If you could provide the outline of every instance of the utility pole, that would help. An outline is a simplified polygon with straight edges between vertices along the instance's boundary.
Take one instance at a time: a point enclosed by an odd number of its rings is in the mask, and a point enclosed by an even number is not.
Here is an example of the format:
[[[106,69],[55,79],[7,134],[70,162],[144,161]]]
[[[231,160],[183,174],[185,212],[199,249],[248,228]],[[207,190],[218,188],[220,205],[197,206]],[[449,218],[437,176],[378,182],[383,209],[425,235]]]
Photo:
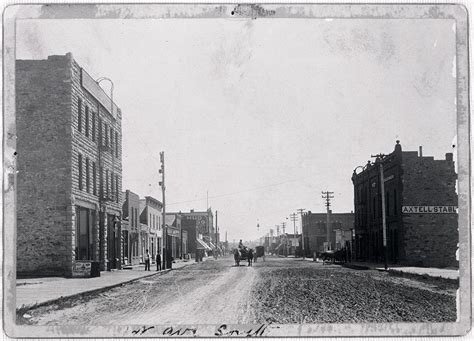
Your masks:
[[[334,194],[334,192],[326,191],[325,193],[323,190],[322,194],[323,194],[322,198],[326,200],[327,215],[326,224],[326,237],[327,247],[329,251],[331,249],[330,240],[330,204],[331,206],[330,200],[335,197],[331,194]]]
[[[301,217],[301,235],[302,245],[301,251],[302,249],[302,256],[304,260],[305,258],[305,253],[304,240],[304,236],[303,219],[303,212],[306,210],[301,208],[296,210],[298,211],[296,212],[300,213]]]
[[[163,225],[162,236],[162,260],[163,264],[162,269],[166,269],[167,265],[167,260],[168,248],[167,241],[168,237],[166,225],[166,220],[165,191],[166,187],[165,186],[165,169],[164,150],[160,154],[160,159],[161,167],[158,172],[163,176],[159,184],[162,190],[162,199],[163,203],[162,216]]]
[[[382,222],[383,242],[384,264],[385,270],[387,270],[388,266],[387,264],[388,260],[387,238],[386,223],[386,216],[385,197],[384,182],[383,159],[386,156],[383,154],[379,154],[375,155],[371,155],[371,157],[375,157],[376,161],[379,165],[380,179],[380,193],[381,197],[382,215]]]
[[[293,222],[294,226],[294,237],[297,241],[296,232],[296,227],[297,215],[296,213],[292,213],[291,215],[290,213],[290,218]],[[296,256],[296,242],[295,244],[295,258]]]
[[[288,254],[288,239],[286,235],[285,236],[285,232],[286,222],[282,222],[284,223],[281,223],[283,231],[283,233],[285,240],[286,255],[285,255],[287,258]]]
[[[216,209],[216,221],[215,234],[216,250],[215,249],[216,254],[215,258],[217,258],[218,241],[218,224],[217,226],[218,217],[217,215],[218,213]]]

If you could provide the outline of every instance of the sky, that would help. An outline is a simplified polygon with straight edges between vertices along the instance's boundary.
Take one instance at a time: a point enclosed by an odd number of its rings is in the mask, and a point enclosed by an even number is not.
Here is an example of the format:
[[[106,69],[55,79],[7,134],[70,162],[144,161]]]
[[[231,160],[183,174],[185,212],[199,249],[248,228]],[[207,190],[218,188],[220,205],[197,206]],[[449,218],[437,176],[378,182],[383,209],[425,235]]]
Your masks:
[[[392,152],[398,138],[404,150],[416,150],[423,145],[423,155],[444,159],[445,153],[453,152],[452,144],[456,134],[455,34],[453,21],[430,19],[218,19],[59,19],[17,20],[16,59],[42,59],[71,52],[78,63],[94,78],[105,76],[114,81],[114,99],[122,111],[123,157],[123,189],[129,189],[143,197],[149,195],[161,200],[161,190],[158,185],[159,151],[165,151],[167,211],[205,210],[207,205],[217,212],[222,241],[227,230],[229,241],[262,237],[278,224],[287,221],[287,232],[293,233],[293,227],[287,217],[299,208],[317,212],[326,212],[321,191],[333,191],[332,212],[351,212],[353,208],[353,190],[351,176],[354,168],[367,162],[372,154]]]

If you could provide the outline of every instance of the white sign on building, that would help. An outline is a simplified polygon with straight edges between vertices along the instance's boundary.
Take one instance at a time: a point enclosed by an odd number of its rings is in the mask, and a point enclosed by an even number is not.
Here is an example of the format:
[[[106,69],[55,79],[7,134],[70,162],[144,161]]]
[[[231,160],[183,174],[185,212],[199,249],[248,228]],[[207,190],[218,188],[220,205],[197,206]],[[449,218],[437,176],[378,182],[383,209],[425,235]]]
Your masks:
[[[431,214],[444,214],[457,213],[457,207],[455,206],[402,206],[402,213],[405,214],[420,214],[424,213]]]

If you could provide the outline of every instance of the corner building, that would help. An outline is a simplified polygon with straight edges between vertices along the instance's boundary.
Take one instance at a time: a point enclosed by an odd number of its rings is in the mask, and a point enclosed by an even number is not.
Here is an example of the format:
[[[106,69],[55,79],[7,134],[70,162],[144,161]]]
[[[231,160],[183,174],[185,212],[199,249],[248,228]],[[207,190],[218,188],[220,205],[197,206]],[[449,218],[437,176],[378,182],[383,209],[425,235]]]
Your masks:
[[[50,56],[45,60],[16,60],[16,109],[18,182],[17,187],[17,274],[41,276],[54,275],[71,276],[74,265],[79,261],[99,262],[100,270],[107,270],[121,267],[120,227],[122,203],[120,196],[122,192],[122,144],[121,111],[92,77],[73,59],[71,53],[59,56]]]
[[[423,156],[421,146],[419,153],[415,151],[403,151],[398,140],[394,151],[374,164],[369,162],[364,167],[357,167],[353,173],[355,216],[355,258],[364,261],[379,262],[384,260],[382,218],[382,204],[381,195],[384,195],[386,224],[388,263],[416,266],[443,267],[457,267],[456,252],[458,245],[458,227],[456,182],[457,178],[452,153],[447,153],[444,160],[436,160],[432,157]],[[381,192],[380,162],[383,164],[384,193]],[[355,171],[362,168],[360,172]]]

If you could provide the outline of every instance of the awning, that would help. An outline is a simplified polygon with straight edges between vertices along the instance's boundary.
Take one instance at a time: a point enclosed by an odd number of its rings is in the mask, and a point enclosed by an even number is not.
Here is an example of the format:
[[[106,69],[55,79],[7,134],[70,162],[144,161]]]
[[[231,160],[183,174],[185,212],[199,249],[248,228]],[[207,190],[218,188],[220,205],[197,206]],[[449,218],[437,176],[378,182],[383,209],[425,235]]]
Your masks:
[[[202,239],[196,238],[197,244],[197,248],[199,249],[203,249],[209,251],[213,250],[211,248],[210,246],[205,243]]]
[[[208,243],[212,249],[216,249],[216,246],[211,242]]]

